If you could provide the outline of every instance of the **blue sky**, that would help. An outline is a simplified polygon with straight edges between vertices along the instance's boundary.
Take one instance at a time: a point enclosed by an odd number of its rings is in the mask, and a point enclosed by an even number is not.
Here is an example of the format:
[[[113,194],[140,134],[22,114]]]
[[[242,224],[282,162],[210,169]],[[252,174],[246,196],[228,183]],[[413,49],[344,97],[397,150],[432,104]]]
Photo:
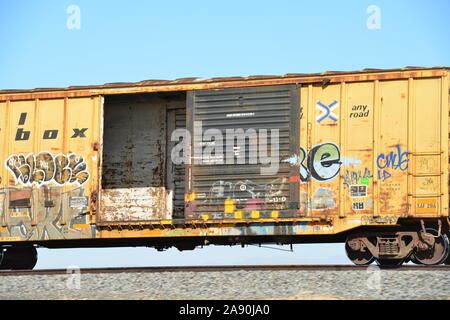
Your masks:
[[[131,1],[75,0],[68,1],[40,0],[0,0],[0,71],[0,88],[26,88],[97,84],[148,79],[170,79],[193,76],[206,77],[263,74],[279,74],[299,72],[317,72],[331,70],[350,70],[366,68],[395,68],[409,65],[432,66],[449,64],[450,44],[448,40],[450,0],[418,1],[351,0],[335,1],[268,1],[262,0],[192,1],[169,1],[135,0]],[[374,3],[381,9],[381,30],[370,30],[365,26],[369,15],[365,10]],[[73,3],[81,9],[81,29],[71,31],[65,26],[69,15],[66,10]]]
[[[320,72],[330,70],[356,70],[366,68],[395,68],[407,66],[450,66],[449,18],[450,0],[416,1],[411,0],[283,1],[248,0],[206,1],[202,0],[178,1],[46,0],[0,0],[0,89],[55,87],[134,81],[149,79],[173,79],[183,77],[208,77]],[[296,245],[294,253],[250,247],[245,249],[211,247],[192,252],[179,253],[175,250],[159,253],[150,249],[102,249],[40,250],[41,257],[37,267],[63,267],[69,264],[84,266],[190,264],[277,263],[343,263],[347,262],[342,245]],[[67,29],[67,21],[72,16],[65,11],[71,4],[80,7],[80,29]],[[369,5],[376,5],[381,12],[380,29],[369,29],[366,22],[372,16],[366,12]]]

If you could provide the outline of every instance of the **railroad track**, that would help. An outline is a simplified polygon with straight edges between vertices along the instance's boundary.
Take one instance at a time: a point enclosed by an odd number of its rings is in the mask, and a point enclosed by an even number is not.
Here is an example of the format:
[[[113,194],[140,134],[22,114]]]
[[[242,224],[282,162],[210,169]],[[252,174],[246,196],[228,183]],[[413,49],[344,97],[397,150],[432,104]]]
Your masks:
[[[103,268],[84,268],[80,269],[80,273],[102,274],[103,273],[145,273],[168,272],[213,272],[236,271],[284,271],[288,270],[297,271],[338,271],[361,270],[367,269],[367,266],[346,265],[227,265],[223,266],[167,266],[145,267],[125,267]],[[8,270],[0,271],[0,276],[42,275],[54,275],[71,273],[73,269],[38,269],[34,270]],[[414,270],[427,271],[450,271],[450,265],[429,266],[417,265],[404,265],[404,266],[392,268],[382,268],[397,271],[410,271]]]

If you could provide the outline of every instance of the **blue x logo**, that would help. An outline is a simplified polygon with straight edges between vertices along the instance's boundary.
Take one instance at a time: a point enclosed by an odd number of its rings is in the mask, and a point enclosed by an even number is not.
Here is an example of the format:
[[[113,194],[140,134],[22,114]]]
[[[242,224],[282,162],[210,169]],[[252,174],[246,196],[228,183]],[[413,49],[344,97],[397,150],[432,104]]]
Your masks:
[[[323,104],[319,101],[320,102],[317,102],[316,106],[320,111],[321,109],[321,114],[316,117],[317,123],[321,123],[324,119],[329,118],[335,122],[338,121],[338,115],[333,112],[335,109],[339,107],[339,102],[335,101],[329,105],[325,105]]]

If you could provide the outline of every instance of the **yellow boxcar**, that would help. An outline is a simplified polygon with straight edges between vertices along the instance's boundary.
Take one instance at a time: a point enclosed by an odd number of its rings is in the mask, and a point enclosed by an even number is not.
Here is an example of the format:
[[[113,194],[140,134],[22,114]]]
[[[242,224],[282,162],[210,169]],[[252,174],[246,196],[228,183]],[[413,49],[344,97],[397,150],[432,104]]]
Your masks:
[[[152,246],[160,250],[173,246],[185,251],[206,244],[226,245],[260,243],[346,242],[346,254],[355,264],[399,265],[408,260],[421,264],[449,263],[448,175],[449,153],[449,68],[408,68],[389,70],[366,69],[361,71],[203,79],[185,78],[172,81],[151,80],[134,83],[115,83],[96,86],[24,90],[0,90],[0,184],[0,269],[32,269],[37,261],[36,247]]]

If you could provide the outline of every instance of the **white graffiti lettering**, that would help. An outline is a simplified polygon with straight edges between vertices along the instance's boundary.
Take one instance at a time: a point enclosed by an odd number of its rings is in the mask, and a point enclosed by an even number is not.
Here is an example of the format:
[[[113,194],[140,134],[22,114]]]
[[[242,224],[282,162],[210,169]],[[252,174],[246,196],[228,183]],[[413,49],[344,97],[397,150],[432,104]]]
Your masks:
[[[12,155],[6,160],[5,164],[8,170],[12,173],[15,178],[16,184],[21,184],[25,186],[30,186],[34,184],[39,186],[45,184],[54,183],[58,185],[83,185],[89,178],[89,174],[87,170],[87,164],[82,156],[78,156],[73,153],[66,155],[61,153],[54,156],[49,152],[43,151],[36,155],[32,153],[26,155],[20,154],[16,155]]]

